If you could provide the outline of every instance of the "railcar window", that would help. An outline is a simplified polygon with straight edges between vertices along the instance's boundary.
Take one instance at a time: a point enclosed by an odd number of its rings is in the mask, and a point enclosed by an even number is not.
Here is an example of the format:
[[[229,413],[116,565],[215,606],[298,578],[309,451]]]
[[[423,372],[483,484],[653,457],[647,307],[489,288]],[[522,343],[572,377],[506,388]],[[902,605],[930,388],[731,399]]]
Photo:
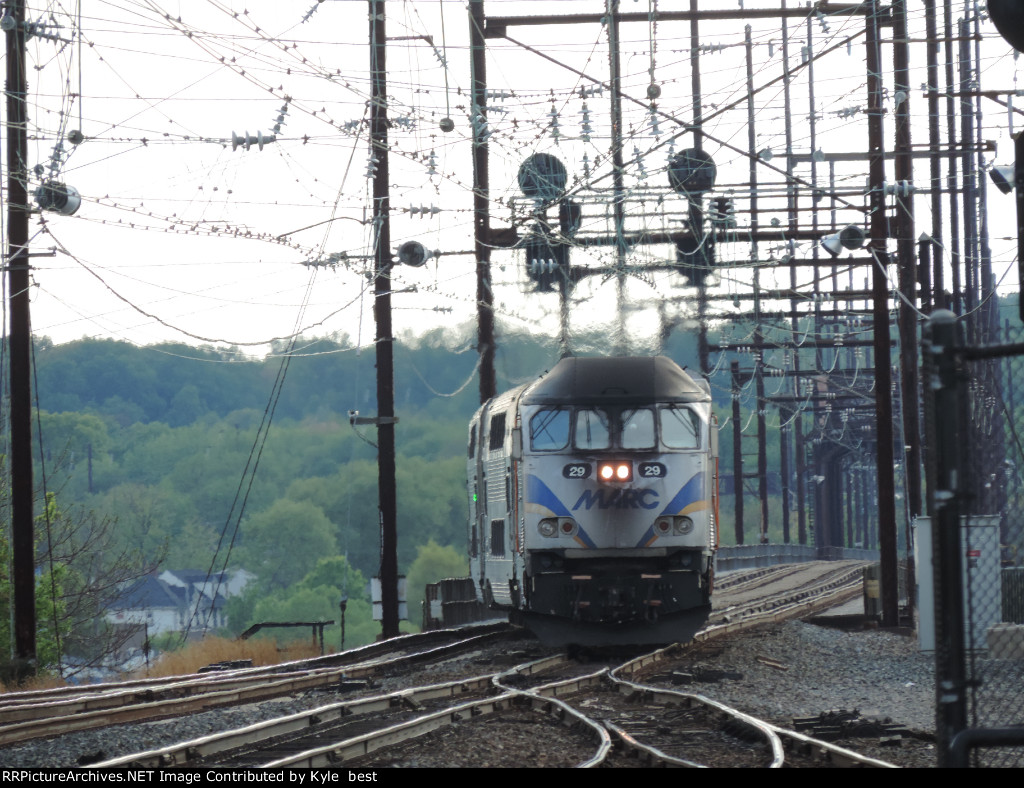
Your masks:
[[[568,445],[569,436],[570,414],[568,410],[562,409],[544,409],[534,414],[530,421],[530,433],[531,449],[538,451],[548,451],[562,449]]]
[[[467,454],[470,459],[475,455],[476,437],[476,424],[473,424],[471,428]]]
[[[655,447],[655,423],[653,411],[647,408],[631,410],[623,410],[621,418],[622,425],[621,444],[622,449],[649,449]]]
[[[576,414],[575,427],[575,446],[580,449],[605,449],[610,447],[610,437],[609,418],[607,413],[599,409],[579,409]]]
[[[505,425],[506,421],[505,414],[501,413],[492,417],[490,424],[489,448],[491,451],[502,448],[504,444],[505,434]]]
[[[501,557],[505,556],[505,546],[504,542],[505,536],[505,521],[500,519],[491,521],[491,532],[490,555],[496,557]]]
[[[685,449],[695,449],[700,447],[700,420],[695,411],[685,407],[665,407],[660,410],[662,443],[668,448]]]

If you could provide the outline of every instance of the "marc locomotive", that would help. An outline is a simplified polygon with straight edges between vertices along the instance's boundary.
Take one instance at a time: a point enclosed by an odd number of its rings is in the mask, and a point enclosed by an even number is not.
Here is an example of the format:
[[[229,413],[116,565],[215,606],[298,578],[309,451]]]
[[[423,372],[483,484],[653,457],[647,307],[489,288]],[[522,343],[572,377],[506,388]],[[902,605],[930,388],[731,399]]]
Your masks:
[[[650,644],[689,640],[706,620],[710,609],[718,517],[717,431],[708,383],[692,378],[670,358],[658,357],[565,357],[540,379],[500,395],[480,406],[469,427],[468,470],[470,570],[479,599],[532,629],[546,643],[583,645]]]

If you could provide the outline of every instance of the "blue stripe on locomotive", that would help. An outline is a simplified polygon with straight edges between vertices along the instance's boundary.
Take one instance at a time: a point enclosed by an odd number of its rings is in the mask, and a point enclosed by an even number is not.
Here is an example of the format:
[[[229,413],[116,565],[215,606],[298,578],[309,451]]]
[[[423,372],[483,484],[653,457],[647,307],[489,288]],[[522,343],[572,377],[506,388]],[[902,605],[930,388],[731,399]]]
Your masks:
[[[704,488],[704,472],[702,471],[694,475],[680,490],[666,506],[660,517],[682,515],[708,508],[708,502],[702,496]],[[645,547],[650,546],[661,536],[655,532],[655,524],[653,522],[637,543],[636,547]]]
[[[528,473],[526,480],[526,510],[542,516],[572,517],[570,510],[565,506],[554,492],[537,476]],[[703,497],[705,473],[702,471],[695,474],[677,493],[669,502],[659,517],[683,515],[708,508],[708,502]],[[651,546],[659,537],[652,523],[637,543],[637,547]],[[597,546],[581,526],[575,538],[578,543],[591,548]]]
[[[704,487],[705,473],[701,470],[689,480],[666,506],[661,516],[670,515],[681,515],[707,507],[707,501],[701,497]]]
[[[526,482],[526,505],[527,511],[543,516],[572,517],[571,513],[555,494],[541,479],[534,475],[527,473]],[[573,538],[581,545],[593,549],[597,546],[582,527],[577,523],[577,532]]]
[[[537,476],[528,473],[526,480],[526,499],[527,511],[545,516],[572,517],[571,513],[550,488]]]

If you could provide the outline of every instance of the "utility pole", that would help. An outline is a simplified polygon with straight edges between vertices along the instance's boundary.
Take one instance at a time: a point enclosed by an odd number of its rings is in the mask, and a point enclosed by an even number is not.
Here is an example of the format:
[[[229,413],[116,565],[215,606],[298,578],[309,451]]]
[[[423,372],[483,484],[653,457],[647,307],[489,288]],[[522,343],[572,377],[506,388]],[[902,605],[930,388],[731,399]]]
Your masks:
[[[874,258],[872,272],[874,355],[875,375],[878,506],[882,585],[882,625],[895,628],[899,622],[899,611],[894,469],[894,435],[892,419],[892,373],[889,316],[889,288],[887,274],[889,259],[887,244],[889,229],[885,208],[884,184],[885,180],[881,62],[880,9],[878,0],[872,0],[867,18],[866,56],[869,115],[870,229],[870,252]]]
[[[29,220],[27,150],[27,106],[25,6],[22,0],[8,0],[3,26],[6,38],[7,161],[8,169],[7,264],[9,287],[10,326],[9,331],[10,365],[12,549],[15,655],[20,667],[34,673],[36,654],[35,567],[33,508],[33,477],[31,431],[31,347],[29,253]]]
[[[626,289],[625,263],[628,249],[625,238],[625,186],[624,173],[622,104],[621,85],[619,0],[606,0],[606,15],[609,47],[611,140],[613,195],[613,207],[616,257],[615,264],[618,304],[614,346],[616,355],[625,355],[627,346],[625,317]]]
[[[376,160],[373,188],[374,270],[374,311],[376,334],[378,470],[379,513],[381,536],[381,558],[380,571],[382,614],[382,636],[387,639],[399,635],[397,548],[397,530],[393,348],[391,309],[391,273],[392,262],[389,217],[389,172],[388,163],[385,0],[369,0],[371,93],[370,121],[371,158]]]
[[[490,258],[489,172],[488,161],[489,156],[486,97],[486,54],[484,36],[485,17],[483,0],[470,0],[471,81],[472,85],[471,119],[473,135],[473,173],[475,249],[477,272],[478,352],[480,358],[479,389],[481,404],[496,396],[494,316]]]
[[[922,513],[921,443],[922,439],[919,414],[920,386],[918,370],[917,301],[917,267],[913,189],[906,188],[901,199],[897,200],[895,222],[899,287],[902,297],[897,314],[901,354],[900,366],[902,423],[905,449],[900,452],[905,462],[908,506],[907,514],[912,520]],[[913,185],[913,167],[910,113],[909,53],[906,0],[897,0],[893,5],[894,10],[893,49],[895,101],[895,178],[898,185]],[[910,525],[906,530],[907,562],[906,589],[912,589],[916,586]],[[914,606],[914,594],[908,593],[908,605]]]

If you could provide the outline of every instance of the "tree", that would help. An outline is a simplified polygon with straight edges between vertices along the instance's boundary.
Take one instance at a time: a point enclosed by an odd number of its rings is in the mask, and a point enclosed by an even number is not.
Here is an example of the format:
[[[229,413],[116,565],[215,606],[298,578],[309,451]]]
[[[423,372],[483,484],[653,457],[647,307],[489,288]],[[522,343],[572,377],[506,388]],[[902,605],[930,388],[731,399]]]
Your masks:
[[[251,516],[243,522],[241,546],[239,550],[239,562],[256,575],[258,586],[268,593],[291,586],[303,578],[316,564],[319,558],[337,554],[336,529],[320,507],[308,502],[278,499],[265,511]]]
[[[330,587],[338,591],[338,599],[344,597],[351,600],[362,599],[369,601],[368,586],[365,576],[359,570],[352,567],[346,557],[340,556],[321,558],[313,569],[300,581],[299,585],[306,588]]]
[[[345,622],[346,626],[345,648],[373,642],[380,627],[372,618],[372,611],[365,577],[350,565],[345,556],[332,556],[319,559],[312,570],[296,585],[267,594],[256,588],[228,601],[227,615],[233,631],[240,632],[256,623],[271,621],[334,621],[338,626],[335,636],[328,634],[324,639],[329,643],[340,643],[340,602],[344,598],[346,602]],[[275,630],[266,634],[284,641],[294,641],[308,636],[308,631],[290,630]]]
[[[335,589],[327,586],[311,587],[300,586],[287,590],[280,590],[276,593],[258,600],[253,610],[253,622],[275,621],[279,622],[294,621],[333,621],[334,625],[325,636],[325,642],[340,647],[340,611]],[[345,649],[373,642],[380,630],[380,625],[372,619],[371,603],[365,599],[349,599],[345,614]],[[310,637],[310,631],[297,628],[267,630],[265,635],[286,643]]]
[[[353,565],[367,574],[374,574],[380,562],[379,519],[377,509],[377,470],[375,462],[359,460],[347,463],[330,476],[296,480],[288,487],[287,497],[295,501],[304,500],[317,505],[337,527],[336,531],[339,550],[345,554]]]
[[[425,596],[425,588],[427,584],[438,582],[443,579],[467,577],[469,573],[468,559],[465,551],[460,551],[450,546],[441,546],[432,539],[427,544],[417,547],[417,555],[407,572],[406,593],[410,620],[418,622],[421,618],[420,613]]]
[[[137,552],[119,546],[110,522],[83,511],[68,512],[58,506],[56,493],[48,493],[42,512],[35,517],[34,533],[36,541],[36,608],[37,626],[36,649],[37,663],[42,670],[71,676],[83,669],[100,663],[120,649],[133,632],[106,625],[102,618],[103,613],[125,588],[155,568],[155,563],[146,563]],[[0,502],[7,521],[0,536],[0,646],[5,654],[11,654],[14,635],[10,629],[12,597],[8,533],[10,528],[7,489],[5,483],[0,489]],[[77,657],[75,667],[69,667],[68,655]]]

